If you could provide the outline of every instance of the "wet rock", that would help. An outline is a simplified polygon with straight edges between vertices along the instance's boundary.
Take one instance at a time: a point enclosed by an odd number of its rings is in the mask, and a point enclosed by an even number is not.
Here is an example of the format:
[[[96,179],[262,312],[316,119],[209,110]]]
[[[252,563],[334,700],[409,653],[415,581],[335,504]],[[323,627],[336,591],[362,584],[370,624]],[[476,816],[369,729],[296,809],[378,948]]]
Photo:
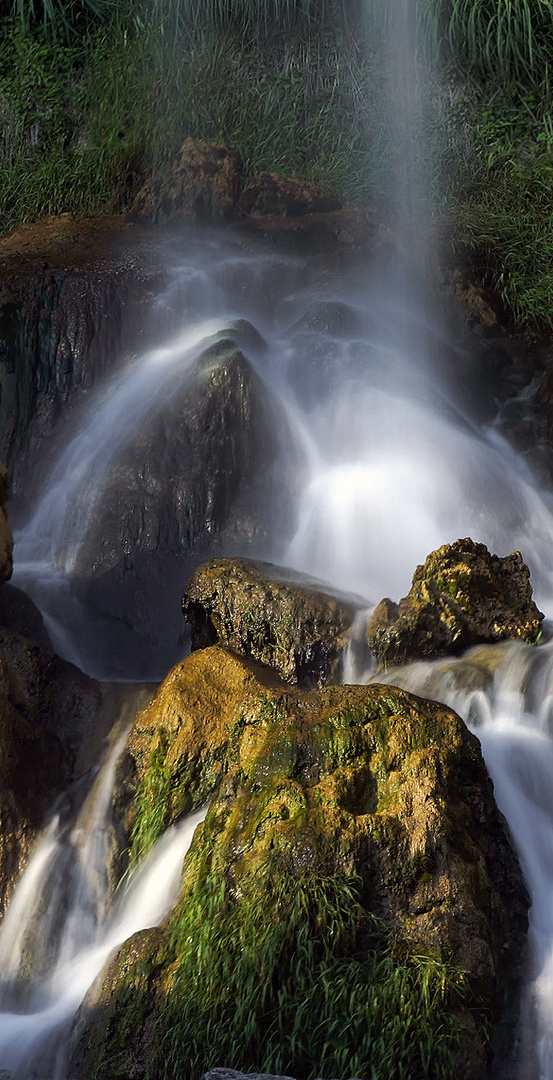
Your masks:
[[[88,1019],[82,1015],[77,1057],[81,1080],[157,1074],[156,1046],[170,1047],[175,1076],[199,1074],[207,1057],[227,1061],[225,1023],[231,1030],[238,1000],[231,985],[229,1011],[218,991],[230,976],[216,974],[232,941],[238,942],[235,958],[229,961],[244,993],[250,963],[256,992],[248,1008],[264,1010],[251,1029],[284,1015],[281,1039],[286,1039],[300,1004],[294,998],[295,979],[306,977],[315,962],[318,980],[329,955],[352,994],[360,971],[356,958],[391,946],[398,969],[414,955],[431,965],[444,962],[464,971],[463,1000],[443,996],[431,1006],[435,1023],[455,1026],[452,1044],[459,1075],[474,1080],[487,1076],[484,1015],[495,1024],[505,1001],[513,1003],[524,947],[527,897],[502,817],[498,813],[477,740],[452,711],[389,686],[337,687],[307,692],[268,680],[268,672],[215,646],[193,653],[169,674],[152,705],[138,715],[128,744],[134,794],[128,818],[135,856],[184,811],[214,795],[203,826],[198,827],[185,862],[182,899],[165,928],[151,964],[146,951],[128,968],[121,953]],[[316,1063],[319,1033],[335,1023],[340,994],[331,992],[331,1012],[320,1015],[315,1004],[301,1023]],[[232,1064],[240,1068],[267,1068],[266,1040],[253,1046],[242,1024]],[[352,1061],[373,1013],[360,1010],[363,1033],[355,1031],[355,1009],[336,1029],[341,1052]],[[319,957],[294,968],[299,942],[313,941]],[[324,896],[331,901],[348,931],[326,921]],[[410,1037],[411,1075],[423,1075],[414,1035]],[[140,1034],[144,1022],[153,1026],[145,1062]],[[304,1075],[292,1051],[286,1050],[287,1073]],[[187,1016],[201,1016],[201,1023],[187,1033],[177,1025]],[[282,949],[274,969],[270,943],[274,931]],[[394,1057],[396,1036],[390,1031],[387,1052]],[[417,1013],[423,1000],[422,988],[415,986]],[[356,1071],[369,1076],[368,1059]],[[348,903],[337,899],[347,887]],[[373,992],[363,985],[363,1002]],[[293,906],[305,894],[305,908]]]
[[[51,642],[41,612],[30,598],[20,589],[9,584],[5,584],[0,590],[0,626],[4,628],[15,632],[35,643],[47,648],[51,648]]]
[[[65,525],[70,544],[82,517],[90,519],[73,567],[75,593],[102,614],[123,620],[152,645],[170,649],[166,667],[182,653],[186,629],[178,608],[183,580],[200,560],[213,550],[249,548],[266,540],[265,516],[271,495],[271,469],[275,459],[277,442],[275,416],[261,383],[231,337],[226,336],[207,349],[182,384],[180,392],[172,386],[170,400],[163,400],[150,418],[144,421],[98,482],[95,495],[86,490],[84,503],[77,503]],[[94,497],[94,515],[87,510]]]
[[[342,251],[364,254],[368,251],[382,251],[390,254],[397,250],[398,242],[394,234],[379,221],[376,211],[372,207],[350,207],[322,212],[302,213],[295,217],[265,217],[247,216],[240,222],[240,230],[249,235],[253,234],[271,242],[280,249],[295,253],[308,254],[329,254]]]
[[[397,604],[387,598],[381,601],[370,617],[367,636],[369,646],[379,660],[388,665],[450,653],[457,653],[472,645],[509,639],[520,639],[532,642],[539,637],[543,616],[532,599],[529,571],[518,551],[504,558],[490,554],[485,546],[466,538],[441,547],[427,557],[424,564],[416,569],[409,594]]]
[[[305,687],[321,686],[339,679],[342,654],[347,643],[356,608],[354,602],[323,592],[321,586],[290,570],[267,563],[233,559],[217,559],[200,566],[186,584],[183,599],[183,614],[192,625],[192,648],[203,648],[216,642],[272,668],[286,681]]]
[[[312,213],[319,213],[339,210],[341,206],[340,200],[335,196],[325,192],[313,181],[285,177],[281,175],[264,171],[250,181],[239,201],[239,210],[243,213],[257,218],[274,217],[290,218]]]
[[[0,745],[0,910],[3,912],[19,876],[23,869],[33,842],[56,796],[66,789],[71,780],[92,764],[83,758],[82,751],[108,701],[100,685],[48,650],[44,649],[16,633],[0,628],[0,711],[2,718]]]
[[[13,539],[7,519],[8,477],[7,471],[4,465],[0,462],[0,586],[11,577],[13,569]]]
[[[228,219],[234,216],[242,184],[241,165],[238,155],[223,144],[202,142],[188,137],[182,144],[165,176],[149,178],[138,192],[131,207],[131,214],[158,223],[163,223],[177,218],[183,221],[204,224]]]
[[[76,222],[69,213],[31,225],[22,226],[0,240],[0,455],[9,467],[12,484],[16,490],[22,478],[28,451],[39,449],[58,423],[88,390],[115,364],[124,350],[135,347],[146,324],[150,300],[160,287],[161,272],[152,255],[152,231],[127,224],[121,217]],[[40,481],[44,464],[36,453],[32,480]]]

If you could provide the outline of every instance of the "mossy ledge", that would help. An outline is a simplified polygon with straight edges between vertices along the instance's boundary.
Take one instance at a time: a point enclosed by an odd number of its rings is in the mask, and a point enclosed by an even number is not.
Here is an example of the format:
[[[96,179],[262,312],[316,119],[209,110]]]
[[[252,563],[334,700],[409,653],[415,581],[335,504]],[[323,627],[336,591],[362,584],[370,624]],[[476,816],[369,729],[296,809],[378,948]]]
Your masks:
[[[153,703],[137,716],[122,769],[134,858],[139,858],[167,825],[211,798],[204,824],[197,829],[185,863],[179,903],[162,929],[132,938],[113,959],[86,1002],[76,1028],[71,1073],[83,1078],[195,1078],[214,1064],[289,1075],[306,1080],[322,1075],[380,1077],[485,1078],[499,1021],[514,1010],[526,923],[527,897],[476,739],[452,711],[389,686],[334,687],[308,692],[283,684],[270,672],[215,645],[192,654],[169,674]]]

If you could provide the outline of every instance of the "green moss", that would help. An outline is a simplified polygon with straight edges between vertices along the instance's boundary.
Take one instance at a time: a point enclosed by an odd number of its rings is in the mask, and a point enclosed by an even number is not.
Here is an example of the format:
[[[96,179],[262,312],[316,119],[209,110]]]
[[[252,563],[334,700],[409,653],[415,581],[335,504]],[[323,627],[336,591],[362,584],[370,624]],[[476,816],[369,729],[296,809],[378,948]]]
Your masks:
[[[454,1014],[464,997],[464,974],[430,956],[414,955],[409,948],[387,938],[382,927],[359,902],[359,882],[340,876],[325,878],[307,875],[291,878],[284,867],[265,868],[265,873],[238,898],[232,895],[224,881],[208,876],[194,894],[185,898],[172,919],[171,932],[176,968],[172,991],[153,1037],[157,1048],[147,1076],[175,1080],[188,1080],[221,1061],[234,1068],[293,1075],[304,1080],[318,1076],[372,1076],[385,1080],[421,1076],[443,1080],[455,1075],[454,1056],[462,1030]]]

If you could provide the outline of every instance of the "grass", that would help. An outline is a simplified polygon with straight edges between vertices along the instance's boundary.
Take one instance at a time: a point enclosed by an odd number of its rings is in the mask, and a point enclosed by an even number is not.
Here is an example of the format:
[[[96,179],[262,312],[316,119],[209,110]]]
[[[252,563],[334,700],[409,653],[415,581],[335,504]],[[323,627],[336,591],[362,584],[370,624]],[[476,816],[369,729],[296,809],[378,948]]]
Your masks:
[[[277,45],[249,39],[229,26],[219,32],[208,28],[180,38],[129,18],[63,48],[40,26],[31,35],[6,18],[0,28],[0,110],[4,133],[0,148],[0,214],[2,232],[21,222],[64,211],[94,214],[106,209],[124,210],[148,170],[164,170],[181,142],[189,135],[210,141],[223,141],[240,153],[246,180],[264,169],[310,178],[354,202],[366,200],[371,185],[364,104],[369,82],[368,64],[352,50],[341,52],[336,42],[304,39],[282,40]]]
[[[368,1076],[386,1080],[411,1080],[415,1076],[445,1080],[456,1075],[455,1055],[463,1029],[455,1015],[465,996],[465,977],[459,970],[430,956],[415,954],[386,935],[380,923],[360,905],[359,883],[344,876],[321,878],[314,875],[267,877],[262,872],[236,899],[225,882],[209,876],[183,903],[172,920],[172,948],[177,958],[172,991],[154,1034],[155,1053],[148,1076],[170,1080],[189,1080],[215,1065],[293,1076],[306,1080],[319,1076]]]

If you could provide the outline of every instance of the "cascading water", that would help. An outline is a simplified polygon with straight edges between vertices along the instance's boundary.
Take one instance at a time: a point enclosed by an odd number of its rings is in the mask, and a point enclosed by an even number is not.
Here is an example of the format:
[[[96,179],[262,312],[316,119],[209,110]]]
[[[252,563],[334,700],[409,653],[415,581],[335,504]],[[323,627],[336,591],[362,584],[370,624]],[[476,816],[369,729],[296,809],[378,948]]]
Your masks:
[[[108,853],[105,840],[109,825],[114,771],[128,734],[127,728],[117,737],[70,833],[57,816],[52,819],[22,877],[11,908],[0,930],[0,958],[3,982],[0,997],[0,1064],[16,1077],[43,1080],[64,1080],[69,1027],[86,993],[114,950],[137,931],[160,924],[177,896],[183,859],[204,812],[197,813],[166,832],[133,875],[109,912],[106,906]]]
[[[163,407],[206,341],[235,318],[248,319],[268,344],[266,352],[245,353],[287,419],[290,443],[284,452],[296,495],[295,521],[290,530],[275,503],[272,535],[257,553],[366,598],[368,607],[387,595],[398,598],[407,592],[414,567],[439,545],[469,535],[501,556],[519,548],[531,569],[536,600],[549,615],[553,610],[553,495],[539,486],[531,470],[492,424],[483,427],[473,419],[466,393],[458,397],[444,358],[452,352],[448,336],[410,286],[421,267],[398,270],[391,257],[382,265],[332,266],[332,261],[246,251],[237,237],[193,233],[173,242],[167,257],[169,284],[157,306],[166,319],[164,342],[115,373],[89,404],[79,430],[57,460],[37,502],[15,536],[16,578],[43,608],[59,652],[86,668],[85,639],[75,628],[91,614],[75,603],[69,632],[63,600],[88,517],[74,514],[75,491],[88,493],[89,517],[101,496],[101,474],[148,414]],[[553,1080],[553,801],[550,792],[553,769],[553,646],[512,644],[481,649],[460,661],[419,665],[387,672],[387,680],[452,705],[471,725],[481,740],[500,806],[509,821],[531,891],[531,967],[521,1068],[526,1080]],[[39,891],[41,914],[64,847],[76,848],[71,857],[102,872],[101,838],[113,757],[93,795],[93,807],[70,834],[53,818],[23,878],[0,934],[0,954],[4,975],[0,1021],[0,1064],[24,1079],[63,1076],[63,1035],[77,1006],[112,949],[138,928],[155,924],[167,909],[194,821],[175,830],[151,856],[172,864],[162,898],[150,903],[151,880],[166,880],[159,861],[147,864],[111,916],[102,911],[104,890],[97,876],[78,877],[64,929],[51,918],[54,944],[45,939],[41,953],[56,953],[25,997],[17,974]],[[408,174],[404,171],[393,191],[405,247],[415,211]],[[407,57],[410,3],[393,0],[387,9],[398,19],[389,36]],[[400,139],[413,134],[397,101],[412,100],[413,86],[398,86],[391,119]],[[350,681],[371,679],[364,657],[361,672],[352,649],[344,673]],[[395,55],[395,70],[415,71]],[[475,690],[473,674],[484,672]]]

